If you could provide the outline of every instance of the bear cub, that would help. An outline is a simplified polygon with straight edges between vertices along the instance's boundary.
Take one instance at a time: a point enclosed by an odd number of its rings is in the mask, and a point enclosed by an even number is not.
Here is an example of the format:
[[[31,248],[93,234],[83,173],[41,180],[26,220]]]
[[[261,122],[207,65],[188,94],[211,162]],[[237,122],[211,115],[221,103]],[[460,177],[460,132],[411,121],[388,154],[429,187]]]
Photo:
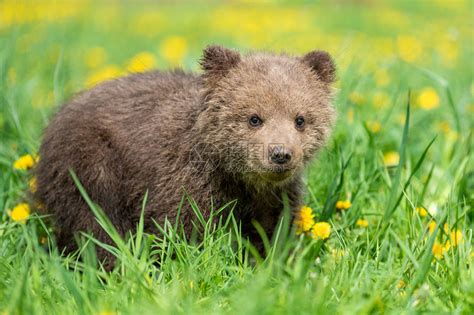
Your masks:
[[[258,246],[260,239],[251,221],[257,221],[270,237],[283,209],[282,195],[287,194],[292,211],[298,209],[302,202],[302,171],[324,143],[330,131],[335,115],[331,102],[331,85],[335,77],[335,65],[327,52],[314,51],[298,57],[281,54],[254,52],[243,55],[236,51],[218,46],[207,46],[200,62],[203,71],[200,75],[179,70],[168,72],[155,71],[132,75],[103,83],[76,96],[59,110],[46,129],[40,151],[40,160],[35,170],[38,186],[34,198],[43,205],[54,221],[58,245],[68,251],[76,248],[75,235],[81,231],[89,232],[102,242],[110,242],[72,180],[70,170],[74,171],[92,200],[100,206],[122,236],[135,229],[140,216],[144,194],[148,191],[148,200],[144,212],[146,230],[151,233],[157,232],[153,220],[161,224],[167,219],[174,223],[184,193],[192,197],[207,219],[212,207],[216,209],[232,201],[236,201],[233,213],[241,223],[243,234]],[[179,217],[186,233],[191,234],[195,213],[185,201]],[[105,258],[105,253],[99,251],[99,258]]]

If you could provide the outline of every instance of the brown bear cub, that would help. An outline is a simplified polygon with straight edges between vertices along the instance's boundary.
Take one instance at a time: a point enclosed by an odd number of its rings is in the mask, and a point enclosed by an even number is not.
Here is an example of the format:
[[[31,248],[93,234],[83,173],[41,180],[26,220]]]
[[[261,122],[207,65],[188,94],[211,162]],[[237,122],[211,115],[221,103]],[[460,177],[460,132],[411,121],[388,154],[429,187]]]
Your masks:
[[[74,171],[92,200],[99,205],[122,235],[135,229],[140,216],[144,194],[148,191],[148,201],[145,208],[145,229],[151,233],[156,232],[153,221],[161,224],[167,219],[174,223],[184,191],[194,199],[205,217],[209,217],[210,209],[220,207],[236,199],[234,214],[241,223],[243,232],[252,242],[258,243],[260,239],[252,224],[255,219],[271,237],[283,208],[282,195],[287,194],[293,211],[302,205],[302,170],[323,144],[330,131],[335,114],[331,104],[331,85],[335,76],[335,69],[332,59],[326,52],[314,51],[301,57],[257,52],[241,55],[236,51],[217,46],[205,48],[201,62],[203,74],[186,73],[182,71],[164,72],[156,71],[134,75],[106,82],[80,94],[60,109],[45,132],[36,172],[38,188],[34,198],[43,204],[55,222],[58,245],[69,250],[76,248],[74,234],[83,231],[91,232],[98,240],[109,242],[107,235],[99,225],[71,178],[70,170]],[[180,219],[187,234],[191,232],[195,215],[190,206],[185,203],[180,214]]]

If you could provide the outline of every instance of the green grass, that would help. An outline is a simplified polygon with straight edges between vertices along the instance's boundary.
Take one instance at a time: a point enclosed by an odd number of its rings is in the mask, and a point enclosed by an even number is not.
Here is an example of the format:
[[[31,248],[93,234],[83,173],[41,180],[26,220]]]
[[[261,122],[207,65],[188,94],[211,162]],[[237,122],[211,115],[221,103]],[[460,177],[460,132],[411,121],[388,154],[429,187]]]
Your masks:
[[[0,9],[0,314],[173,314],[210,313],[253,314],[388,314],[442,313],[471,314],[474,309],[473,238],[474,174],[473,149],[474,108],[472,74],[472,3],[460,1],[321,2],[315,5],[284,2],[278,4],[188,4],[155,6],[149,3],[97,5],[91,2],[32,2],[2,1]],[[306,202],[315,212],[317,220],[326,220],[333,226],[330,239],[323,241],[296,234],[286,214],[266,258],[255,257],[252,247],[239,237],[239,223],[231,220],[216,225],[202,221],[202,240],[186,240],[175,221],[162,226],[163,238],[146,234],[141,221],[132,237],[122,240],[90,200],[91,209],[116,243],[106,248],[117,255],[119,262],[113,272],[105,272],[95,259],[94,246],[105,246],[84,235],[80,252],[69,256],[62,255],[55,246],[51,227],[34,211],[25,224],[14,222],[7,211],[25,199],[30,174],[12,168],[13,163],[20,155],[37,153],[43,128],[62,102],[86,87],[91,77],[102,78],[112,64],[123,75],[132,57],[147,51],[153,60],[137,64],[167,69],[178,63],[188,70],[198,70],[197,61],[204,45],[215,42],[242,49],[267,49],[298,54],[315,49],[328,49],[335,58],[338,68],[337,91],[334,102],[340,116],[330,142],[306,172],[307,193]],[[432,247],[437,244],[446,244],[451,231],[462,232],[462,242],[445,251],[443,257],[433,258]],[[400,158],[397,166],[384,166],[384,157],[396,151]],[[435,91],[440,103],[430,109],[426,105],[429,88]],[[335,201],[348,199],[353,204],[348,210],[336,211]],[[421,218],[416,209],[424,206],[431,214]],[[438,222],[434,234],[427,232],[430,222]],[[361,218],[370,224],[365,229],[355,223]],[[93,47],[101,47],[103,56],[94,55]],[[214,215],[232,208],[231,203],[224,209],[214,209]]]

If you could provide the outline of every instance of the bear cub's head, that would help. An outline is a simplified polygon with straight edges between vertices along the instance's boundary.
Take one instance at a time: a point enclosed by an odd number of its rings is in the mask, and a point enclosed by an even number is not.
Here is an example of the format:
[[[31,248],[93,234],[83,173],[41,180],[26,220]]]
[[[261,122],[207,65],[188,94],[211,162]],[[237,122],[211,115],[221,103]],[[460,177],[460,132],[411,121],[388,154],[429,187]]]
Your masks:
[[[299,173],[324,143],[329,133],[334,120],[335,112],[331,104],[331,84],[335,78],[335,66],[328,53],[321,51],[313,51],[299,57],[258,52],[241,55],[236,51],[218,46],[210,46],[205,49],[201,62],[203,70],[203,87],[202,98],[203,108],[197,119],[197,127],[201,141],[206,144],[207,158],[212,159],[215,166],[227,173],[240,178],[246,182],[256,184],[263,183],[275,185],[285,183]]]

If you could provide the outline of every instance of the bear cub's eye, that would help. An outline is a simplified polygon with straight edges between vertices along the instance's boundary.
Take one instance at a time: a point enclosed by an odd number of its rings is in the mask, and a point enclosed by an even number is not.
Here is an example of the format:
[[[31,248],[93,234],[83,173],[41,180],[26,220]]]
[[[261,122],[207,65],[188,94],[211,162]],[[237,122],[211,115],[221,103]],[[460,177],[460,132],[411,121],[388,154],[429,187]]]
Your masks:
[[[295,120],[295,127],[298,129],[302,129],[304,127],[305,123],[305,121],[303,117],[302,116],[298,116]]]
[[[255,127],[259,127],[263,122],[261,118],[256,115],[252,115],[249,119],[249,122],[250,126]]]

